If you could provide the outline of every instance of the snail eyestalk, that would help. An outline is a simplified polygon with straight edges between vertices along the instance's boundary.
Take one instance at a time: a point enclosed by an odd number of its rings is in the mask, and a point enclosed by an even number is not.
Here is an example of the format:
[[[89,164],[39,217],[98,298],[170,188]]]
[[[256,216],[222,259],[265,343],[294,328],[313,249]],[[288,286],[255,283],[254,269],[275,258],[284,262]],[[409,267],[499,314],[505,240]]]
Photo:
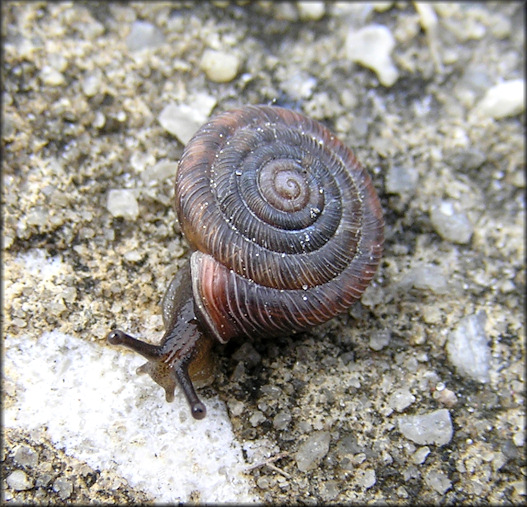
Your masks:
[[[119,330],[112,331],[107,338],[112,345],[122,345],[140,354],[149,361],[137,369],[137,374],[148,373],[154,381],[164,388],[168,402],[173,401],[177,381],[186,398],[190,407],[192,416],[196,419],[203,419],[206,415],[206,408],[197,395],[189,371],[190,366],[192,374],[201,373],[200,365],[194,364],[195,360],[199,363],[203,353],[207,353],[210,347],[209,340],[203,339],[195,326],[188,322],[184,329],[177,325],[167,332],[162,345],[156,346],[135,338]]]

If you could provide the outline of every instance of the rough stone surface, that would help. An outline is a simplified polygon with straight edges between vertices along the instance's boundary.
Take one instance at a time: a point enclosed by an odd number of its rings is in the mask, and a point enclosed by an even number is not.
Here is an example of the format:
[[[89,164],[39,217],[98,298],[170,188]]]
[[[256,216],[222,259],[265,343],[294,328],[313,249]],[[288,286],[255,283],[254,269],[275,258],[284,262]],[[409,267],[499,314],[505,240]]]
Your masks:
[[[170,495],[173,482],[142,476],[145,455],[153,462],[187,460],[179,469],[183,503],[204,503],[209,491],[232,487],[232,466],[217,456],[236,456],[241,502],[337,504],[522,504],[525,499],[525,367],[525,174],[525,120],[517,87],[509,110],[509,96],[496,87],[525,78],[525,22],[522,3],[403,3],[324,2],[323,8],[296,2],[107,2],[2,2],[2,173],[3,351],[12,358],[22,342],[36,353],[46,350],[48,336],[68,336],[72,346],[60,348],[46,364],[3,363],[3,411],[11,417],[4,421],[3,500],[17,504],[160,503]],[[371,175],[385,211],[386,231],[385,253],[379,271],[360,302],[346,314],[298,337],[251,341],[255,362],[232,358],[240,343],[217,349],[217,381],[200,393],[211,411],[208,429],[190,419],[183,400],[168,404],[155,384],[133,372],[140,359],[107,346],[104,338],[115,325],[157,342],[163,331],[159,304],[166,286],[185,259],[189,248],[174,219],[172,174],[188,138],[212,114],[249,103],[273,103],[299,110],[322,122],[351,147]],[[482,383],[459,373],[447,354],[448,338],[464,317],[487,314],[488,382]],[[415,397],[403,416],[414,416],[448,408],[455,432],[447,445],[428,444],[429,454],[397,430],[400,415],[388,402],[401,389]],[[381,68],[392,70],[389,81],[347,55],[348,36],[372,25],[385,26],[394,42]],[[429,211],[443,200],[465,215],[474,230],[468,243],[438,233]],[[25,421],[21,404],[57,406],[69,387],[78,394],[69,419],[77,421],[85,401],[93,410],[93,426],[67,425],[62,411],[45,410],[50,420],[43,424],[32,411]],[[230,82],[214,83],[199,66],[206,48],[237,55],[241,66]],[[326,455],[305,473],[297,469],[296,455],[301,445],[320,431],[331,436]],[[133,190],[140,210],[134,220],[114,215],[105,207],[110,189]],[[228,445],[208,454],[187,440],[184,454],[164,441],[191,434],[202,444],[229,427],[232,435]],[[182,117],[192,124],[180,138],[159,122],[163,109],[171,104],[188,106]],[[141,49],[130,49],[128,37],[139,22],[149,24],[160,37],[151,39],[143,32]],[[104,467],[92,436],[118,443]],[[25,474],[31,489],[17,489],[4,480],[17,470]],[[129,407],[130,412],[117,423],[111,406]],[[45,373],[56,380],[52,390],[39,380]],[[217,470],[214,481],[195,469]],[[103,373],[121,380],[105,385]],[[106,406],[96,402],[105,390]],[[129,439],[118,444],[122,430]]]

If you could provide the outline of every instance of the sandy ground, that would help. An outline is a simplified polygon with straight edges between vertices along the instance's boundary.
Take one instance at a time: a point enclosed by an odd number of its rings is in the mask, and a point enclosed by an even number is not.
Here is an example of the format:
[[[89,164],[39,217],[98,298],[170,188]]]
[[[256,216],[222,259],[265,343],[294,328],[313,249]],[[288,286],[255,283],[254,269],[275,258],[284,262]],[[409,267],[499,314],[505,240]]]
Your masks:
[[[519,503],[525,500],[524,317],[525,268],[524,259],[524,111],[505,111],[509,97],[501,97],[496,110],[485,103],[486,93],[499,83],[522,79],[524,66],[524,20],[520,3],[414,5],[410,3],[364,4],[194,4],[190,2],[129,4],[2,2],[2,149],[4,424],[2,487],[4,501],[48,503],[127,502],[256,502]],[[166,105],[185,106],[190,123],[239,105],[273,102],[301,111],[324,123],[354,150],[372,176],[386,215],[385,255],[372,285],[349,313],[298,337],[235,343],[217,351],[217,381],[200,393],[211,410],[204,423],[192,420],[182,399],[168,405],[157,385],[133,374],[139,358],[106,345],[105,336],[113,326],[154,339],[163,332],[159,304],[168,282],[187,256],[188,247],[176,224],[172,202],[174,169],[185,145],[158,121]],[[393,38],[393,48],[370,69],[349,49],[351,34],[377,24]],[[455,335],[475,339],[473,360],[460,367],[448,344]],[[110,190],[129,190],[132,206],[123,217],[107,206]],[[440,419],[436,434],[422,436],[412,416]],[[139,25],[148,35],[129,34]],[[484,367],[474,374],[469,364]]]

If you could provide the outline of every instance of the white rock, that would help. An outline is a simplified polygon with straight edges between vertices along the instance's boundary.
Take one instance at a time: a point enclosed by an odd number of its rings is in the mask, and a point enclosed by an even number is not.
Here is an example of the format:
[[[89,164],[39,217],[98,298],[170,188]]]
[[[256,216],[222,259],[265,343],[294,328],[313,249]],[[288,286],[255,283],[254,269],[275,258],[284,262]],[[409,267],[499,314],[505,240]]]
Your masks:
[[[420,445],[433,444],[441,446],[450,442],[453,435],[453,429],[449,411],[446,409],[440,409],[426,414],[413,416],[401,416],[398,420],[399,431],[407,438]]]
[[[9,487],[17,491],[22,491],[30,489],[33,487],[33,482],[27,475],[24,471],[20,470],[15,470],[7,477],[6,481]]]
[[[388,330],[380,330],[375,332],[370,335],[369,346],[372,350],[379,351],[389,344],[391,337],[391,332]]]
[[[216,397],[202,399],[207,407],[207,417],[199,421],[192,419],[185,397],[178,391],[172,404],[166,402],[163,390],[146,375],[139,376],[134,372],[145,360],[127,350],[108,346],[100,335],[92,342],[53,331],[38,337],[23,336],[15,337],[7,336],[4,345],[3,376],[17,387],[14,402],[3,411],[3,424],[9,428],[21,428],[30,433],[44,431],[55,447],[97,469],[111,470],[126,480],[131,488],[143,491],[159,504],[189,503],[197,492],[201,503],[228,503],[244,505],[258,501],[244,472],[246,465],[240,443],[235,440],[225,405]],[[70,486],[59,478],[53,482],[53,488],[65,497],[69,494]],[[21,471],[9,480],[18,488],[25,488],[29,484]]]
[[[522,112],[525,108],[525,83],[524,79],[517,79],[500,83],[490,88],[478,106],[479,111],[486,115],[496,119],[516,115]]]
[[[240,61],[238,56],[232,53],[210,49],[206,49],[203,54],[201,59],[200,66],[210,80],[220,83],[232,81],[236,76],[240,65]]]
[[[442,495],[452,487],[452,484],[448,477],[443,472],[436,470],[430,470],[425,476],[425,481],[428,485],[438,493]]]
[[[130,51],[136,51],[144,49],[152,49],[160,45],[164,42],[164,37],[161,31],[155,26],[149,22],[137,20],[133,23],[131,30],[126,39],[126,43]]]
[[[115,217],[122,217],[133,220],[136,220],[139,214],[139,206],[134,191],[129,189],[113,189],[109,191],[107,198],[107,210]]]
[[[435,293],[444,294],[448,292],[448,285],[447,280],[440,267],[433,265],[418,265],[406,274],[403,280],[403,285],[409,284],[418,289],[425,290],[429,290]]]
[[[153,166],[148,167],[141,173],[141,177],[144,183],[148,185],[155,185],[160,182],[162,182],[170,178],[171,179],[175,177],[177,171],[178,163],[168,160],[164,160],[157,163]]]
[[[356,480],[359,486],[365,489],[368,489],[374,486],[376,482],[376,477],[375,470],[371,469],[365,469],[363,470],[359,469],[356,473]]]
[[[474,315],[471,315],[460,320],[455,328],[449,335],[447,339],[446,349],[450,362],[455,366],[458,373],[462,375],[484,383],[489,381],[489,373],[490,351],[488,347],[488,340],[485,330],[486,314],[483,310]]]
[[[416,168],[411,166],[391,166],[388,171],[386,181],[386,190],[390,193],[402,195],[411,192],[415,189],[418,179],[418,172]]]
[[[471,239],[474,229],[472,224],[464,213],[457,211],[453,203],[446,201],[443,201],[431,207],[430,214],[431,222],[438,234],[445,240],[460,244],[467,244]]]
[[[364,27],[357,31],[349,32],[346,41],[345,47],[348,58],[372,70],[376,73],[381,84],[388,87],[393,85],[396,81],[398,77],[398,71],[391,59],[391,52],[395,45],[395,40],[390,30],[386,26],[373,24]]]
[[[330,437],[329,432],[321,431],[310,435],[306,441],[301,444],[296,454],[297,465],[300,471],[305,472],[314,467],[327,453],[329,449]]]
[[[216,104],[216,99],[204,93],[200,93],[190,98],[191,105],[185,104],[169,104],[164,108],[159,117],[159,121],[163,128],[171,134],[177,137],[181,143],[186,144],[194,134],[207,120],[213,108]]]
[[[53,86],[59,86],[65,84],[66,82],[63,74],[57,70],[51,67],[52,66],[45,65],[42,69],[40,73],[40,78],[42,82],[46,85]]]
[[[325,6],[324,2],[320,1],[297,1],[297,6],[301,20],[314,20],[312,21],[320,20],[324,16],[325,12]]]
[[[390,407],[398,412],[401,412],[415,401],[415,396],[411,394],[407,388],[402,388],[395,391],[388,399],[388,404]]]

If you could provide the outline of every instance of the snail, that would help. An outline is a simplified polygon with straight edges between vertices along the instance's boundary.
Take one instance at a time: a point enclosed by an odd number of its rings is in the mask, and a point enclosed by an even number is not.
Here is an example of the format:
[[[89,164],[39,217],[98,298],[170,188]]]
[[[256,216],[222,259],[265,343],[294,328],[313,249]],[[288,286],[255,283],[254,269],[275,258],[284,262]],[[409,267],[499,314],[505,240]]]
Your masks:
[[[203,419],[207,410],[197,396],[193,382],[205,381],[210,375],[210,348],[214,342],[225,343],[234,337],[274,336],[291,334],[325,322],[347,309],[360,298],[375,273],[382,254],[384,238],[384,222],[379,200],[370,178],[352,152],[323,125],[297,112],[276,106],[252,105],[220,114],[201,127],[186,146],[179,163],[175,188],[175,206],[181,229],[193,252],[168,287],[162,306],[165,333],[159,346],[134,338],[119,330],[110,331],[108,342],[125,346],[144,356],[149,361],[138,369],[138,373],[147,373],[165,390],[167,401],[172,401],[177,383],[186,397],[194,418]]]

